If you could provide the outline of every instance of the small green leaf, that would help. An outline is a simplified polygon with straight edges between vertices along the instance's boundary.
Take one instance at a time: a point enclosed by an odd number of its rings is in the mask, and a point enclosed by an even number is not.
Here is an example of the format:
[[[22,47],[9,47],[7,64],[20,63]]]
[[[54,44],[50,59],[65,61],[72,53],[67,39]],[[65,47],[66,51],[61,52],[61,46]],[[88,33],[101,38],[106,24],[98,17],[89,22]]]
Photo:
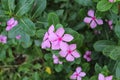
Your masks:
[[[107,0],[102,0],[98,2],[97,7],[98,10],[103,12],[109,10],[111,8],[113,4],[111,3]]]
[[[120,59],[120,46],[119,46],[117,47],[116,47],[111,51],[109,56],[110,56],[111,59],[116,60]]]
[[[15,0],[1,0],[2,6],[3,9],[9,11],[9,12],[14,11],[15,7]]]
[[[59,22],[59,17],[53,12],[52,12],[48,14],[48,21],[49,25],[52,25],[52,23],[55,27]]]
[[[92,1],[90,0],[74,0],[79,4],[85,6],[91,6],[92,5]]]
[[[98,75],[100,73],[102,69],[100,65],[96,63],[95,66],[95,71]]]
[[[23,30],[31,36],[34,36],[35,34],[35,25],[29,18],[23,17],[25,18],[21,18],[20,21],[20,25]]]
[[[46,7],[46,5],[47,1],[45,0],[35,0],[35,7],[33,11],[33,15],[32,18],[36,18],[36,17],[40,16],[40,15],[44,10]]]
[[[100,40],[94,43],[94,47],[95,51],[101,51],[105,48],[110,45],[115,45],[115,42],[108,40]]]
[[[62,71],[63,67],[63,65],[59,64],[60,65],[56,65],[55,68],[56,72],[58,72]]]
[[[115,30],[114,28],[115,32],[115,33],[120,40],[120,21],[118,21],[115,26]]]
[[[116,69],[116,76],[119,80],[120,78],[120,62],[119,62]]]
[[[17,16],[21,16],[27,13],[32,7],[34,0],[18,0],[18,6],[17,4],[16,14]]]

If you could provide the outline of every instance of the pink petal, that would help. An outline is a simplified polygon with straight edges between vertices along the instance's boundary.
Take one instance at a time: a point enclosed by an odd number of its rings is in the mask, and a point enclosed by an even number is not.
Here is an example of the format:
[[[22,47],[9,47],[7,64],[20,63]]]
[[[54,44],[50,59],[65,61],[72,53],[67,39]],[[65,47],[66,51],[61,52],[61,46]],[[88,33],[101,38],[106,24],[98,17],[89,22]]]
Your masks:
[[[64,28],[60,27],[62,28],[59,28],[57,29],[56,34],[60,37],[62,37],[65,31],[64,32]]]
[[[109,20],[108,23],[110,25],[112,25],[113,21],[112,23],[112,20]]]
[[[80,75],[82,77],[83,77],[87,74],[84,72],[80,72],[79,76]]]
[[[104,75],[100,73],[98,77],[98,80],[105,80],[105,79]]]
[[[54,64],[58,64],[59,62],[59,60],[58,59],[54,59],[53,62]]]
[[[6,29],[6,31],[10,31],[12,28],[12,26],[7,26]]]
[[[90,10],[89,9],[88,14],[90,17],[94,17],[94,10]]]
[[[69,42],[73,40],[74,39],[72,35],[68,34],[65,34],[62,39],[67,42]]]
[[[59,53],[61,57],[65,57],[67,54],[67,52],[65,51],[60,51]]]
[[[59,64],[62,64],[64,62],[59,61]]]
[[[85,23],[90,23],[92,19],[93,18],[87,17],[85,17],[84,20]]]
[[[90,59],[92,58],[88,57],[85,59],[89,62],[92,60]]]
[[[48,33],[46,32],[44,36],[43,40],[46,40],[48,37]]]
[[[76,79],[77,78],[75,74],[77,73],[75,71],[70,77],[70,79]]]
[[[96,19],[97,24],[102,25],[103,24],[103,20],[100,19]]]
[[[14,18],[10,18],[7,22],[7,26],[8,24],[9,26],[13,24],[14,22]]]
[[[70,54],[69,53],[66,57],[66,60],[72,62],[70,61],[74,61],[74,57]]]
[[[71,44],[70,46],[69,44],[69,49],[73,51],[74,50],[76,49],[76,44]]]
[[[54,58],[52,59],[56,59],[59,58],[55,55],[51,56]]]
[[[109,76],[104,79],[106,80],[112,80],[113,76]]]
[[[76,70],[77,73],[79,73],[83,70],[82,69],[81,67],[77,67]]]
[[[52,43],[52,50],[59,50],[60,49],[60,45],[61,44],[57,43],[57,41],[53,42]]]
[[[77,79],[78,80],[82,80],[82,78],[78,76]]]
[[[79,58],[80,56],[80,55],[76,50],[72,52],[72,54],[75,58]]]
[[[60,42],[60,49],[63,51],[67,51],[68,49],[68,44],[65,42]]]
[[[87,55],[85,53],[83,57],[86,59],[87,59]]]
[[[91,55],[91,51],[88,50],[84,53],[87,55]]]
[[[51,25],[48,30],[49,35],[50,34],[54,32],[54,25]]]
[[[114,0],[109,0],[109,2],[113,3],[114,2],[116,1]]]
[[[110,27],[110,30],[113,30],[113,26],[112,25],[108,27]]]
[[[97,25],[95,21],[93,20],[90,25],[90,26],[92,29],[96,27]]]
[[[18,41],[21,37],[21,35],[17,35],[16,38]]]
[[[16,21],[15,19],[14,24],[12,24],[13,27],[17,25],[18,23],[17,19]]]
[[[50,48],[50,44],[49,40],[45,40],[47,41],[43,41],[41,45],[41,46],[43,49]]]
[[[57,36],[55,33],[50,33],[48,38],[49,38],[50,41],[54,41],[57,40],[58,37]]]

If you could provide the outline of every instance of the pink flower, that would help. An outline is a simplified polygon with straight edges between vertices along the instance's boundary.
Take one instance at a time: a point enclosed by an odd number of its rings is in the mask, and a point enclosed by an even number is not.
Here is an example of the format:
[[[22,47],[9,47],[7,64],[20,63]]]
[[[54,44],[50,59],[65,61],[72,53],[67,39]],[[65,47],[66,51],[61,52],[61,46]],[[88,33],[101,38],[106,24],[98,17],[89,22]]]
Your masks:
[[[0,35],[0,43],[4,43],[3,44],[7,42],[7,37],[3,35]]]
[[[103,21],[101,19],[97,19],[94,15],[94,10],[89,10],[88,12],[88,16],[89,16],[91,17],[86,17],[84,18],[84,22],[90,24],[90,26],[92,29],[96,27],[98,25],[96,24],[101,25],[103,24]]]
[[[114,0],[109,0],[109,2],[113,3],[114,2],[116,1]]]
[[[54,55],[53,56],[53,60],[54,64],[62,64],[61,60],[60,62],[58,56]]]
[[[99,80],[112,80],[113,76],[109,76],[105,77],[104,75],[100,73],[98,79]]]
[[[17,35],[16,38],[17,39],[19,40],[21,37],[21,35]]]
[[[91,51],[86,51],[84,55],[84,57],[88,62],[91,61],[91,56],[90,58],[91,54]]]
[[[113,22],[112,20],[106,20],[107,24],[108,23],[110,30],[113,30],[113,24],[112,26]]]
[[[70,76],[70,79],[73,79],[82,80],[82,76],[83,78],[86,74],[84,71],[83,73],[81,67],[77,67],[75,72]]]
[[[62,48],[64,48],[64,47],[67,41],[68,42],[69,42],[73,40],[73,36],[69,34],[64,34],[64,32],[65,32],[63,28],[62,27],[58,29],[57,30],[55,33],[51,33],[49,37],[50,40],[52,44],[52,49],[54,50],[58,50]]]
[[[63,47],[59,53],[61,57],[66,57],[66,60],[69,61],[74,61],[74,58],[79,58],[80,56],[81,55],[77,52],[76,48],[76,44],[73,44],[69,45],[66,43],[67,44]]]
[[[50,40],[49,39],[49,35],[54,32],[54,26],[52,24],[48,30],[49,31],[45,33],[42,44],[41,43],[41,47],[44,49],[52,47],[51,46]]]
[[[11,19],[7,21],[7,24],[6,31],[9,31],[18,24],[18,21],[16,20],[13,19],[15,18],[11,18]]]

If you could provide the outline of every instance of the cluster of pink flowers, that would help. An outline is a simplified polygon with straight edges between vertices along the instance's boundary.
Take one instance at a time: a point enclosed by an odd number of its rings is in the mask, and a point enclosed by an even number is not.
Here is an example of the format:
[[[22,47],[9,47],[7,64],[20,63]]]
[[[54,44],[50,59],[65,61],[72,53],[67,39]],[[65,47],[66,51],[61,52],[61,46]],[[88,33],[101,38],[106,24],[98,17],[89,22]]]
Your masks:
[[[6,31],[9,31],[18,24],[18,21],[13,18],[12,18],[8,20],[7,23]],[[0,43],[4,43],[3,44],[7,43],[7,37],[8,36],[0,35]],[[20,39],[20,35],[15,37],[17,38],[15,39]]]
[[[76,44],[72,44],[70,45],[66,42],[69,42],[73,40],[74,39],[72,35],[68,34],[65,34],[65,31],[63,27],[58,28],[55,32],[55,30],[53,25],[52,24],[46,33],[45,33],[42,44],[41,45],[41,46],[43,49],[50,48],[53,50],[60,50],[59,55],[62,57],[66,57],[66,60],[69,61],[74,61],[75,58],[79,58],[80,56],[81,55],[77,52],[76,48]],[[54,55],[54,58],[53,58],[55,62],[55,58],[56,59],[58,63],[59,61],[58,57],[57,60]]]

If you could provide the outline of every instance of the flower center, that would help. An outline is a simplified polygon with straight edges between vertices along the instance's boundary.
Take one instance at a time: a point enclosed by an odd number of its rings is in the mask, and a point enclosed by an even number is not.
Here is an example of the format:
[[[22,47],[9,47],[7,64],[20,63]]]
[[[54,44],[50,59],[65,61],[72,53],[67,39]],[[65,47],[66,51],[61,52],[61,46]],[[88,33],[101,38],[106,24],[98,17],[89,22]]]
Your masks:
[[[62,40],[61,36],[59,39],[58,37],[58,41],[62,41]]]
[[[90,57],[90,55],[87,55],[87,57]]]
[[[95,20],[96,18],[97,17],[92,17],[92,20]]]
[[[77,76],[79,76],[78,72],[76,75]]]
[[[73,52],[70,50],[68,50],[68,54],[71,54]]]

